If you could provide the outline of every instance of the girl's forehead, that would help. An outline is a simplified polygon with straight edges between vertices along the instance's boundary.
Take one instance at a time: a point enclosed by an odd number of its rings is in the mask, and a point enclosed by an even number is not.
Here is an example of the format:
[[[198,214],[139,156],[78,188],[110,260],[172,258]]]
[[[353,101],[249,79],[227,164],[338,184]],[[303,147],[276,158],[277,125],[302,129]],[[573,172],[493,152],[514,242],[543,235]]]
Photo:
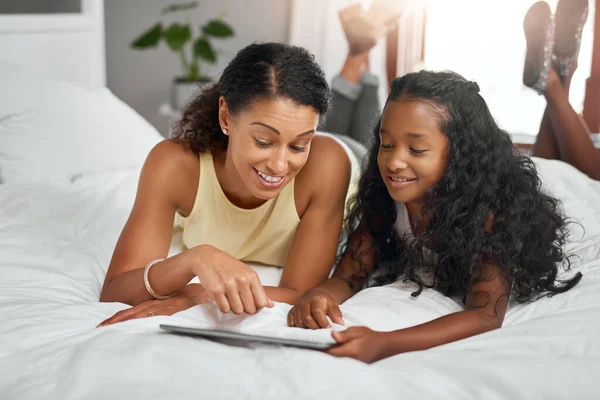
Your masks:
[[[399,99],[390,101],[386,105],[382,118],[382,128],[392,131],[396,127],[401,130],[410,128],[415,129],[440,132],[440,128],[441,110],[429,101],[410,98],[400,97]]]

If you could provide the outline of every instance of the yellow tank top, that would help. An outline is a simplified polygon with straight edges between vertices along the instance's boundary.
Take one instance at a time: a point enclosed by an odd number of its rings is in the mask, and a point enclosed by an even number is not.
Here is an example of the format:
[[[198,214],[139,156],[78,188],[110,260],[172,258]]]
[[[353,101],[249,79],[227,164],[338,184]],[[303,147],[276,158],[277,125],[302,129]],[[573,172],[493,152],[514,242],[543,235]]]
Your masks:
[[[192,210],[186,218],[177,213],[175,217],[175,228],[183,228],[182,241],[187,249],[203,244],[210,245],[242,261],[280,267],[284,265],[300,220],[297,211],[294,194],[295,179],[288,183],[276,197],[253,209],[242,209],[231,203],[224,193],[216,175],[212,153],[200,154],[200,176],[197,195]],[[351,163],[352,177],[348,191],[347,200],[356,192],[360,167],[356,158],[345,145],[341,144],[349,156]]]
[[[216,175],[212,154],[206,153],[200,155],[200,176],[198,190],[192,210],[186,218],[176,213],[176,226],[183,228],[182,242],[188,249],[202,244],[211,245],[245,262],[253,262],[275,266],[283,266],[300,220],[298,216],[294,198],[295,179],[289,182],[276,197],[253,209],[242,209],[231,203],[223,191]]]

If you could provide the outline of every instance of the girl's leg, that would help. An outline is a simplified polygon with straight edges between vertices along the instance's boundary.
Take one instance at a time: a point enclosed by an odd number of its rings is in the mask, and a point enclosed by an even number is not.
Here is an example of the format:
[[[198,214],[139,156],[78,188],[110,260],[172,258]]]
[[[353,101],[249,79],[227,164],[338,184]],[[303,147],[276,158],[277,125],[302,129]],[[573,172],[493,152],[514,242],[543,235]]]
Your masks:
[[[590,137],[587,128],[570,105],[568,97],[568,89],[572,75],[568,77],[565,88],[562,83],[558,74],[554,69],[550,69],[548,84],[544,93],[547,103],[548,118],[551,123],[554,136],[559,152],[561,160],[572,165],[593,179],[600,180],[600,152],[595,147]]]
[[[537,136],[534,144],[532,148],[532,156],[548,159],[560,159],[560,157],[558,145],[554,137],[554,133],[552,129],[548,107],[546,106]]]
[[[557,141],[550,118],[550,113],[548,105],[545,108],[538,135],[532,149],[532,156],[548,159],[555,159],[562,160]],[[570,88],[572,77],[576,69],[576,62],[574,62],[571,75],[564,79],[563,84],[567,97],[569,96]]]
[[[540,94],[542,93],[541,88],[545,87],[544,78],[546,73],[547,63],[551,62],[552,42],[554,35],[554,25],[552,19],[552,13],[548,4],[542,1],[538,1],[529,8],[525,16],[523,23],[527,49],[523,73],[523,83],[527,86],[535,90]],[[559,159],[559,154],[558,145],[554,137],[550,120],[548,106],[546,106],[541,122],[539,131],[532,149],[532,155],[543,158],[550,159]]]

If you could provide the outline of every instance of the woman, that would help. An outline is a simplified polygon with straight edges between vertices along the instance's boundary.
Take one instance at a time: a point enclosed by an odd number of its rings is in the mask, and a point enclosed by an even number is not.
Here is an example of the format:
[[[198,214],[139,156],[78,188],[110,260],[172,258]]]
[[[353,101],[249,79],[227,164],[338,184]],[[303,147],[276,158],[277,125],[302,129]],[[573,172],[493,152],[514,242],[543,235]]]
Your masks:
[[[367,147],[371,144],[371,131],[381,112],[379,96],[379,78],[371,72],[369,59],[371,51],[377,43],[377,39],[366,35],[356,33],[351,27],[356,26],[364,26],[366,22],[361,14],[362,5],[355,4],[340,11],[341,25],[347,41],[348,53],[339,74],[334,77],[331,83],[332,92],[332,109],[326,120],[320,125],[320,130],[337,134],[343,137],[348,137]],[[362,150],[366,153],[366,149]]]
[[[120,236],[105,279],[100,300],[107,302],[122,302],[135,306],[116,314],[99,325],[105,325],[129,319],[172,314],[198,304],[214,300],[223,312],[254,313],[276,301],[293,304],[305,291],[326,279],[335,259],[351,172],[351,160],[343,147],[333,138],[315,135],[316,126],[329,109],[330,93],[323,72],[308,52],[298,47],[274,43],[252,44],[241,50],[225,69],[218,83],[203,92],[187,107],[172,139],[161,142],[150,153],[141,172],[136,200],[129,218]],[[284,268],[279,287],[263,287],[256,273],[243,262],[260,263]],[[183,240],[188,250],[166,259],[171,239],[174,217],[183,230]],[[202,284],[187,284],[197,276]]]

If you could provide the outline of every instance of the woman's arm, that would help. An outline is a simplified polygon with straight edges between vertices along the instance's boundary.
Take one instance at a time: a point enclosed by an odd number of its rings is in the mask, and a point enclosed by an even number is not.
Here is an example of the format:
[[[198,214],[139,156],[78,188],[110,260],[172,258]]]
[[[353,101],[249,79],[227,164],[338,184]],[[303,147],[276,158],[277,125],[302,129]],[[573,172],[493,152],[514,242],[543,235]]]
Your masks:
[[[294,304],[304,292],[326,279],[334,264],[340,236],[346,196],[351,172],[350,162],[344,149],[333,139],[326,137],[314,137],[312,145],[311,154],[308,161],[296,179],[296,193],[305,198],[308,204],[305,208],[286,261],[279,287],[275,288],[266,287],[269,297],[274,300]]]
[[[154,298],[145,289],[143,275],[145,266],[154,259],[166,258],[170,245],[173,228],[173,222],[176,210],[180,207],[181,198],[185,196],[181,189],[187,177],[179,171],[186,171],[186,163],[193,162],[195,157],[197,169],[197,158],[183,150],[180,145],[171,141],[162,141],[149,154],[140,175],[136,197],[132,210],[119,238],[108,269],[99,301],[108,302],[121,302],[134,305]],[[185,286],[193,277],[184,252],[155,265],[150,270],[149,279],[154,290],[160,294],[168,294],[176,292]]]
[[[130,308],[127,308],[118,312],[100,323],[97,327],[100,327],[128,320],[163,315],[172,315],[180,311],[182,311],[194,306],[208,302],[212,300],[201,284],[189,284],[184,288],[175,296],[165,300],[148,300]]]
[[[466,310],[448,315],[423,324],[408,328],[390,332],[376,332],[364,327],[354,327],[342,332],[333,332],[334,337],[340,345],[330,350],[329,354],[341,357],[351,357],[367,362],[373,362],[400,353],[426,349],[455,341],[486,332],[501,327],[506,312],[511,286],[510,282],[499,274],[494,263],[488,262],[483,266],[483,279],[471,285],[467,295]]]
[[[144,285],[144,268],[152,260],[167,257],[172,234],[174,215],[177,210],[191,210],[195,199],[198,176],[198,158],[185,150],[181,144],[171,141],[163,141],[151,151],[141,172],[136,199],[130,216],[120,236],[109,267],[99,300],[106,302],[123,302],[134,306],[153,299]],[[148,279],[154,291],[160,295],[174,294],[185,287],[194,276],[198,276],[203,284],[183,292],[197,298],[203,288],[223,312],[250,313],[271,304],[261,284],[255,271],[237,259],[210,246],[197,246],[156,264],[150,269]]]

